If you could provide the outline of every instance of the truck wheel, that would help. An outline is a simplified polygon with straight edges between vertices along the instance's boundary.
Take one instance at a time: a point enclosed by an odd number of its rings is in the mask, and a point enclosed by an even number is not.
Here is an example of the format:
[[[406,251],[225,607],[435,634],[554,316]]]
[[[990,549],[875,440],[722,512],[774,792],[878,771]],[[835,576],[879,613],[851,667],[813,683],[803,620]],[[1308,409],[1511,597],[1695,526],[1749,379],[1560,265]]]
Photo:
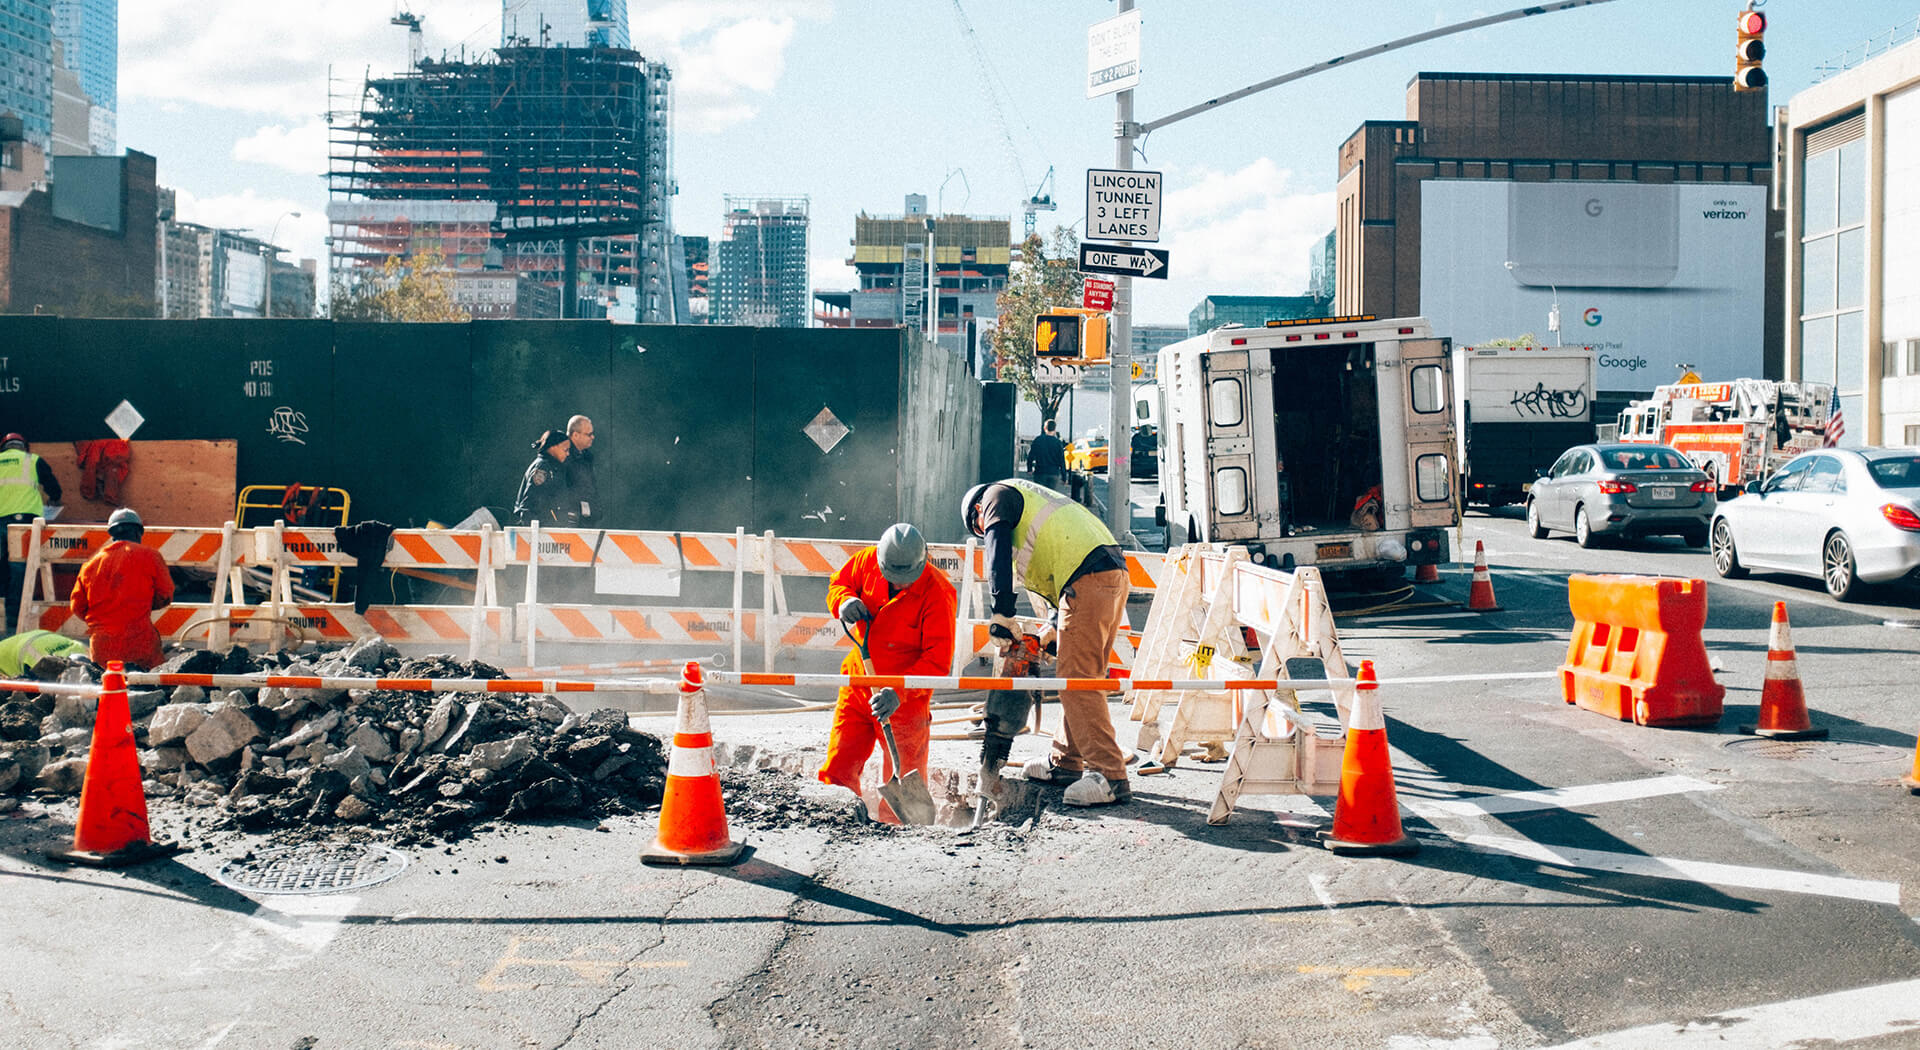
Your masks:
[[[1580,547],[1592,549],[1600,544],[1600,538],[1592,532],[1588,513],[1583,504],[1575,507],[1574,516],[1574,538]]]
[[[1547,538],[1549,530],[1541,522],[1537,505],[1534,500],[1528,499],[1526,506],[1526,518],[1529,535],[1535,540]]]

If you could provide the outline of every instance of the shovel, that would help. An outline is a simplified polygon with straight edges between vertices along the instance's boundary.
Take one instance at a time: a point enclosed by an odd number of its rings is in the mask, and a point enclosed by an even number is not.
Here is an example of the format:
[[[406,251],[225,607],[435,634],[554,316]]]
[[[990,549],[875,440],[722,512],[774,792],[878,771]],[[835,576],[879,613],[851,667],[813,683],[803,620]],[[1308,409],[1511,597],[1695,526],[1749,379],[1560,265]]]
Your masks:
[[[921,771],[916,770],[903,773],[894,733],[888,719],[880,723],[894,775],[879,788],[879,793],[898,817],[906,824],[930,825],[936,822],[937,809]],[[861,658],[862,674],[873,674],[864,635],[856,638],[843,622],[842,626],[856,646]]]

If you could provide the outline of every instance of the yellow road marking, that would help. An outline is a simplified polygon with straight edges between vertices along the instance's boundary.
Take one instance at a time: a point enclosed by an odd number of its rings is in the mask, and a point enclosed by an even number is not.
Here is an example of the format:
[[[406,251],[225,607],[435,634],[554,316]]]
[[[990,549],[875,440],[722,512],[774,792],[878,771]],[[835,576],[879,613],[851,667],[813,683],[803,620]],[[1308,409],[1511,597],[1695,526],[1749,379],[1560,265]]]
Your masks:
[[[1396,978],[1411,978],[1416,971],[1403,968],[1349,968],[1307,965],[1300,965],[1297,971],[1304,974],[1337,974],[1341,976],[1343,985],[1347,990],[1357,993],[1371,986],[1375,979],[1391,977]]]
[[[615,974],[627,969],[680,968],[690,965],[687,960],[667,960],[631,962],[619,956],[616,946],[599,944],[576,947],[563,958],[538,958],[521,954],[522,946],[537,944],[557,945],[557,939],[552,937],[514,935],[504,953],[487,973],[475,983],[481,991],[531,990],[543,986],[606,986]],[[535,980],[507,981],[502,979],[515,968],[544,968],[543,973],[556,975]]]

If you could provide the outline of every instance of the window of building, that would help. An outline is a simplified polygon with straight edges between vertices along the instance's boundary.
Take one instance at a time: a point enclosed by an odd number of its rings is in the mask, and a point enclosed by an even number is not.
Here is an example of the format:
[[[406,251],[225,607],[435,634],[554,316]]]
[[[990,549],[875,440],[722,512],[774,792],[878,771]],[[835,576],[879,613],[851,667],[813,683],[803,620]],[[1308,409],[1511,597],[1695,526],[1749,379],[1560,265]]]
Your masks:
[[[1920,375],[1920,339],[1910,339],[1905,341],[1905,365],[1904,374],[1911,376]]]
[[[1864,223],[1867,183],[1865,142],[1858,132],[1842,125],[1813,136],[1803,164],[1800,245],[1801,300],[1798,311],[1801,337],[1799,378],[1810,382],[1834,384],[1845,405],[1864,404],[1868,348],[1865,343],[1866,239]],[[1898,357],[1890,343],[1882,374],[1897,375]],[[1865,419],[1854,419],[1853,426],[1864,428]]]
[[[1887,378],[1896,377],[1899,373],[1901,343],[1896,340],[1883,341],[1883,350],[1881,362],[1881,378]]]
[[[1920,425],[1907,425],[1904,429],[1904,433],[1903,444],[1910,447],[1915,446],[1920,446]]]

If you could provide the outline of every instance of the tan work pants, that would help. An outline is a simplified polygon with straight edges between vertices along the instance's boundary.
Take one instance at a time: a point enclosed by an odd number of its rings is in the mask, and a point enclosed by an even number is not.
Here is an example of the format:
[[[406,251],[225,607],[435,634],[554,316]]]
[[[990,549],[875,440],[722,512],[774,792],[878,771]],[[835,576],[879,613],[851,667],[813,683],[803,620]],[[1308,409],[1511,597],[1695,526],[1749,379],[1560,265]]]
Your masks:
[[[1129,589],[1128,572],[1118,569],[1086,575],[1074,581],[1062,596],[1059,611],[1057,651],[1059,676],[1070,678],[1106,678],[1110,652],[1124,618]],[[1125,755],[1118,744],[1110,712],[1108,694],[1087,690],[1072,690],[1059,693],[1063,717],[1052,748],[1052,765],[1066,771],[1094,770],[1114,782],[1126,781]]]

